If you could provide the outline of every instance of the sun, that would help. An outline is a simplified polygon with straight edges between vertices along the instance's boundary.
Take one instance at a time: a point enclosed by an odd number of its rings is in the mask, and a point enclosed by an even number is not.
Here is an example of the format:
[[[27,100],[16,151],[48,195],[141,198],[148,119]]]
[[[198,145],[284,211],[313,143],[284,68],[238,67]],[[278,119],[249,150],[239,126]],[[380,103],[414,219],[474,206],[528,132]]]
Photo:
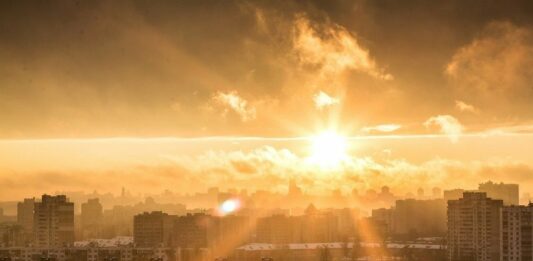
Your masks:
[[[346,138],[332,131],[325,131],[316,136],[311,138],[311,154],[309,158],[308,157],[309,161],[320,166],[329,168],[338,166],[347,157],[346,153],[347,147],[347,143]]]

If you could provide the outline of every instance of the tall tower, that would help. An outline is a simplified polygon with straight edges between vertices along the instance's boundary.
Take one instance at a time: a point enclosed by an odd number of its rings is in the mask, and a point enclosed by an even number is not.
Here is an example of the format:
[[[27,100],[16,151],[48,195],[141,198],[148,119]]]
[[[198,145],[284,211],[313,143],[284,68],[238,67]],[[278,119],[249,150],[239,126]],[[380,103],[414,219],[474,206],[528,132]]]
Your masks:
[[[297,185],[296,181],[293,179],[292,178],[289,182],[288,195],[294,197],[298,197],[302,196],[302,191]]]
[[[17,223],[22,227],[24,236],[26,243],[33,240],[34,236],[33,234],[34,224],[34,212],[35,198],[27,198],[22,202],[18,202],[17,207]]]
[[[93,199],[89,199],[88,202],[81,204],[81,218],[83,238],[95,238],[99,237],[101,229],[103,214],[103,208],[100,203],[98,198]]]
[[[44,247],[48,248],[55,247],[59,247],[71,244],[74,242],[74,204],[67,199],[65,195],[51,196],[46,194],[42,196],[42,201],[34,203],[34,221],[35,245],[38,247]]]

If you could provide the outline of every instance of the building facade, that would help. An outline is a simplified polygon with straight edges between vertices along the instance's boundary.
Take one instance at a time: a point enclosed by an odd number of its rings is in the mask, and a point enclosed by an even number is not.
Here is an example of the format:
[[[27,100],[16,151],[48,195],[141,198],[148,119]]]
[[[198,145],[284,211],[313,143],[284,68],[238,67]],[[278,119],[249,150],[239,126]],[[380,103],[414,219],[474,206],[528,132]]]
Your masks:
[[[501,228],[502,240],[501,245],[502,261],[520,261],[533,260],[533,247],[532,249],[533,235],[532,227],[533,221],[533,204],[529,204],[528,206],[506,206],[502,208],[502,223]]]
[[[24,240],[27,245],[32,242],[34,238],[33,229],[34,231],[34,216],[35,198],[27,198],[22,202],[18,202],[17,207],[17,223],[22,227]]]
[[[133,232],[135,245],[139,247],[154,247],[164,245],[171,245],[171,238],[173,227],[173,222],[176,216],[169,215],[160,211],[155,211],[150,213],[146,212],[134,216],[134,230]]]
[[[82,238],[98,238],[101,236],[101,232],[103,223],[103,208],[100,203],[98,198],[93,199],[89,199],[88,202],[81,204],[81,224]]]
[[[465,192],[462,199],[448,201],[448,243],[447,247],[449,260],[456,261],[476,260],[481,261],[495,261],[500,260],[500,230],[501,221],[500,212],[503,205],[503,200],[495,200],[487,197],[486,193],[482,192]]]
[[[93,246],[85,246],[81,247],[42,248],[19,247],[13,248],[0,248],[0,260],[25,261],[39,261],[43,260],[64,261],[110,261],[114,260],[119,261],[205,261],[212,260],[210,251],[206,249],[186,249],[163,247],[149,247],[143,248],[131,246],[99,247]]]
[[[479,184],[478,191],[486,193],[488,197],[495,199],[499,199],[503,200],[503,205],[519,205],[519,186],[520,185],[516,184],[494,183],[490,181],[488,182]]]
[[[65,195],[52,196],[43,194],[41,202],[36,202],[34,205],[34,233],[35,237],[34,244],[38,247],[61,247],[72,244],[74,241],[74,204],[67,199]]]

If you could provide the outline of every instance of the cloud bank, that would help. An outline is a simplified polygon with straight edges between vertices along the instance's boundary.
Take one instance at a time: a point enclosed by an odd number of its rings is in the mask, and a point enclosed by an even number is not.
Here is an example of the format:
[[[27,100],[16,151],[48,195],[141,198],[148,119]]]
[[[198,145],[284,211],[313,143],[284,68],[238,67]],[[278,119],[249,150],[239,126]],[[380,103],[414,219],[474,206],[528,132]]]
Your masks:
[[[0,195],[5,198],[15,195],[23,196],[34,191],[45,192],[53,192],[57,190],[80,190],[119,191],[121,186],[135,189],[142,188],[142,192],[159,192],[165,189],[183,192],[192,192],[205,189],[211,186],[243,188],[250,190],[265,189],[281,192],[286,192],[288,180],[294,179],[308,192],[316,194],[330,194],[332,190],[340,189],[345,193],[350,193],[354,188],[360,191],[379,188],[385,185],[389,186],[395,193],[403,194],[415,191],[420,187],[426,188],[439,187],[443,189],[449,189],[458,187],[473,188],[481,181],[490,180],[520,183],[527,191],[527,187],[533,185],[533,170],[530,165],[518,161],[498,159],[479,161],[465,161],[437,158],[419,163],[414,163],[404,159],[349,156],[340,165],[328,170],[321,169],[308,161],[306,155],[299,155],[289,149],[280,149],[269,146],[263,146],[250,150],[218,151],[212,150],[196,155],[166,155],[166,161],[151,165],[140,164],[118,170],[82,171],[62,171],[6,172],[12,174],[1,177],[0,185],[4,188]]]

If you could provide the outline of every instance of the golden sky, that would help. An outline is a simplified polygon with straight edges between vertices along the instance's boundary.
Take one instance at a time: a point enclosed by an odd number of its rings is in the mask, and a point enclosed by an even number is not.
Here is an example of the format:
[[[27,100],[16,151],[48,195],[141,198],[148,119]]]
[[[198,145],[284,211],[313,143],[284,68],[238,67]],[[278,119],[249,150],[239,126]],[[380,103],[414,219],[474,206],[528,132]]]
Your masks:
[[[310,191],[365,189],[389,185],[399,193],[419,188],[472,186],[487,179],[520,183],[523,191],[529,191],[533,181],[533,6],[531,1],[330,1],[234,1],[4,1],[0,3],[0,168],[1,198],[15,197],[59,189],[117,191],[123,181],[135,191],[160,191],[167,188],[200,189],[213,185],[232,184],[236,186],[283,190],[289,178],[297,178]]]

